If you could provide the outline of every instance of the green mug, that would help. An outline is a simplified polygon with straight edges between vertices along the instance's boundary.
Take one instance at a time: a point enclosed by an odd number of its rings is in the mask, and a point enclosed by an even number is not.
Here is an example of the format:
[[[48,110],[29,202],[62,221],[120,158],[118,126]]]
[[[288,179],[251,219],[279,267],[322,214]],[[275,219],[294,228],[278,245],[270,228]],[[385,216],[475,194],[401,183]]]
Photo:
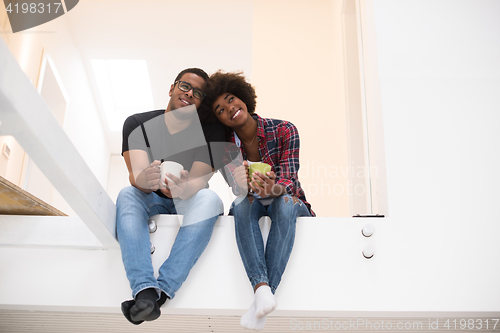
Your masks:
[[[258,171],[262,174],[267,176],[267,172],[270,172],[271,170],[271,166],[269,165],[270,164],[257,162],[258,163],[253,163],[249,165],[249,175],[252,179],[253,180],[252,174],[256,171]],[[263,185],[258,182],[257,183],[262,186]]]

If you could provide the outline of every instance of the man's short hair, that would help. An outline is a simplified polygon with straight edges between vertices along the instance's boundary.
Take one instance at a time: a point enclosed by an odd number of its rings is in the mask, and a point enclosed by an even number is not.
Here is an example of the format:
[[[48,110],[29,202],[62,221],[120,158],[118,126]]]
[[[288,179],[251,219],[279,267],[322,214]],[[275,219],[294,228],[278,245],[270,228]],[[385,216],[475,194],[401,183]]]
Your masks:
[[[187,68],[180,72],[175,79],[174,82],[176,82],[180,80],[184,74],[188,73],[192,73],[199,76],[205,80],[207,82],[209,79],[209,77],[207,73],[203,70],[199,68]]]

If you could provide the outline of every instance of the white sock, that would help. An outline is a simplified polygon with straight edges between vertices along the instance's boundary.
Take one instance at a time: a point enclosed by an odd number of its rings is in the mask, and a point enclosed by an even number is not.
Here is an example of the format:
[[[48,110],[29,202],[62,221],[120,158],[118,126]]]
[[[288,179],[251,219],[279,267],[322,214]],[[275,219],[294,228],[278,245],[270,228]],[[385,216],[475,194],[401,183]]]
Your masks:
[[[258,319],[265,317],[275,309],[277,305],[276,299],[271,291],[270,287],[266,285],[262,285],[256,290],[255,295],[255,307],[256,305],[255,317]]]
[[[267,318],[265,315],[263,318],[257,319],[255,316],[256,306],[254,301],[247,312],[241,317],[240,324],[243,327],[247,329],[258,330],[262,330],[264,327]]]

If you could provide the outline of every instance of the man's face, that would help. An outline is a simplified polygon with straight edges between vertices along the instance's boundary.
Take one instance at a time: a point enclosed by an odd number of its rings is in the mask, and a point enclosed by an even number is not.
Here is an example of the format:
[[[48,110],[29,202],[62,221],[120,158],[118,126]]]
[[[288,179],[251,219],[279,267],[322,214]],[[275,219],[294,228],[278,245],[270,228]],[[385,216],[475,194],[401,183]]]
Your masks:
[[[204,90],[206,85],[205,80],[201,77],[195,74],[191,73],[186,73],[178,80],[189,84],[193,89],[185,92],[180,89],[179,86],[180,82],[172,84],[169,92],[169,96],[171,97],[167,111],[175,110],[189,105],[195,105],[196,109],[200,107],[202,100],[195,97],[194,94],[193,88]]]

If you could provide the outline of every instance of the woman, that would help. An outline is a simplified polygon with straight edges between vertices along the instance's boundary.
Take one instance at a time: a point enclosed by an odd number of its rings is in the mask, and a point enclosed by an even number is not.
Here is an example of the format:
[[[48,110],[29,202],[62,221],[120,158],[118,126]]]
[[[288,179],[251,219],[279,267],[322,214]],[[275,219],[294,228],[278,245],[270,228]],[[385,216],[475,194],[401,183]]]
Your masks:
[[[266,316],[275,309],[277,304],[274,295],[286,266],[294,243],[296,216],[315,216],[298,181],[299,157],[299,136],[296,127],[288,121],[262,118],[255,113],[256,101],[255,90],[245,79],[242,73],[224,73],[219,71],[210,77],[207,100],[217,120],[225,126],[228,134],[227,141],[235,143],[241,151],[244,160],[243,165],[234,171],[234,181],[230,181],[233,191],[240,196],[232,205],[230,213],[234,214],[237,244],[245,268],[255,293],[255,301],[241,319],[241,325],[246,328],[259,330],[264,327]],[[269,216],[272,222],[265,250],[258,222],[262,216]],[[262,162],[270,165],[273,170],[264,175],[257,171],[249,176],[248,165],[254,162]]]

